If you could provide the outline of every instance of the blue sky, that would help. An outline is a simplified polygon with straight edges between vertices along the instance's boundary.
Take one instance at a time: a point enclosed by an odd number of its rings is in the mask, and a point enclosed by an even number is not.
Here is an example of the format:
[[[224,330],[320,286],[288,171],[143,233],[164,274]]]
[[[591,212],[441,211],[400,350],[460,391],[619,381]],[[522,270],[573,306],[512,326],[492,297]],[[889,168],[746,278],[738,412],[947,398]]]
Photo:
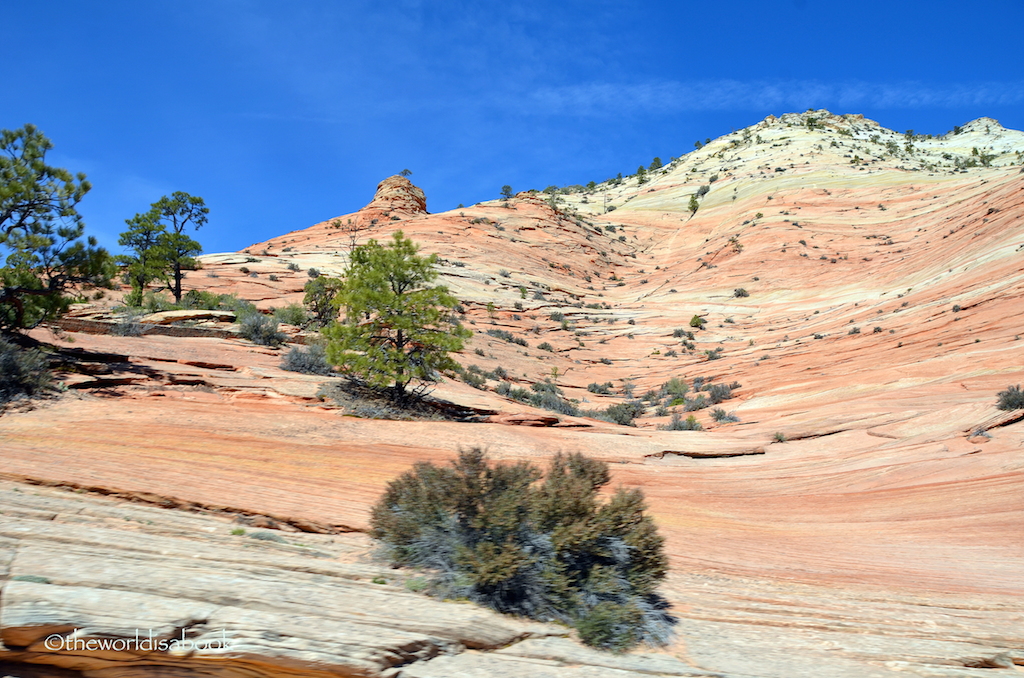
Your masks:
[[[824,107],[836,113],[862,113],[893,129],[939,134],[976,117],[991,116],[1009,128],[1024,129],[1024,74],[1020,52],[1024,5],[1020,0],[962,2],[765,0],[576,2],[346,1],[177,0],[164,2],[0,1],[0,17],[5,28],[0,128],[13,129],[31,121],[54,141],[50,163],[87,174],[94,188],[80,205],[88,230],[113,250],[125,220],[176,189],[205,198],[210,221],[196,236],[207,252],[232,250],[357,209],[369,202],[379,181],[408,167],[435,212],[496,197],[505,183],[517,190],[597,181],[693,150],[693,142],[751,125],[768,115]]]

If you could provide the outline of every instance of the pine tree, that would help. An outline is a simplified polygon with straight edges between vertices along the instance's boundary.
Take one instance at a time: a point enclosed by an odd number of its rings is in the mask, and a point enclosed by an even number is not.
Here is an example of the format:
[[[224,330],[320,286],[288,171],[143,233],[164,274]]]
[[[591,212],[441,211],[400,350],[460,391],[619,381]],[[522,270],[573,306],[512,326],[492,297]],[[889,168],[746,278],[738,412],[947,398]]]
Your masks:
[[[423,387],[438,380],[440,371],[455,369],[457,364],[448,354],[462,349],[463,341],[473,334],[460,324],[455,314],[459,301],[443,286],[429,286],[436,278],[437,255],[417,256],[418,247],[399,230],[386,246],[373,239],[354,250],[336,302],[344,312],[344,320],[326,329],[328,361],[376,388],[389,388],[394,399],[401,402],[420,392]],[[420,384],[411,394],[406,388],[414,381]]]
[[[73,175],[67,170],[45,165],[45,155],[53,146],[52,142],[33,125],[28,124],[19,130],[0,130],[0,277],[0,331],[8,332],[36,326],[63,313],[70,304],[69,289],[76,286],[79,291],[95,287],[110,287],[114,268],[110,255],[91,236],[83,243],[84,225],[76,207],[91,187],[84,174]]]
[[[124,266],[123,279],[131,286],[132,290],[125,298],[125,303],[130,306],[141,306],[144,290],[152,281],[160,279],[163,273],[164,262],[157,249],[160,236],[165,233],[165,228],[148,214],[137,214],[126,222],[130,229],[120,234],[118,244],[134,253],[130,255],[119,255],[115,260]]]
[[[125,266],[124,278],[132,287],[132,293],[126,300],[130,304],[141,303],[143,289],[152,281],[160,280],[173,295],[176,303],[180,303],[182,296],[182,282],[184,271],[194,269],[197,265],[194,257],[202,252],[201,245],[183,232],[190,223],[196,229],[206,223],[209,211],[201,197],[195,197],[180,191],[164,197],[152,204],[149,212],[136,214],[132,219],[125,220],[130,228],[121,234],[119,244],[130,249],[132,254],[118,256],[118,262]]]
[[[179,191],[174,193],[169,197],[165,196],[151,206],[161,221],[166,222],[170,229],[160,238],[160,250],[168,264],[169,272],[168,288],[174,296],[176,303],[181,301],[183,270],[193,270],[196,266],[195,256],[202,252],[202,246],[184,233],[186,226],[192,224],[196,230],[206,223],[209,210],[202,199]]]

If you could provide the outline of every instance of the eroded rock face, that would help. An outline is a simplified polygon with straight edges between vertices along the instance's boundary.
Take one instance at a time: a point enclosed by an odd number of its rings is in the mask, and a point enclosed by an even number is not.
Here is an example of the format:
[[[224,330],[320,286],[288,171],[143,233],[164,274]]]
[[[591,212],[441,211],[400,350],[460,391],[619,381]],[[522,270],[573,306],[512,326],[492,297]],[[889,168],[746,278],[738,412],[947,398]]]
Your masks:
[[[378,184],[373,200],[363,209],[368,210],[378,210],[403,213],[407,215],[426,214],[426,197],[424,192],[405,177],[399,175],[395,175],[385,179]]]
[[[273,530],[245,531],[222,519],[113,502],[0,483],[0,582],[0,661],[48,665],[99,676],[205,675],[398,676],[400,667],[440,655],[503,647],[529,637],[565,636],[566,629],[503,617],[472,605],[446,604],[404,589],[403,584],[411,575],[375,565],[366,558],[367,540],[357,535],[341,538]]]
[[[202,257],[207,274],[189,277],[186,284],[257,301],[262,309],[301,301],[310,270],[342,276],[351,244],[386,240],[398,229],[440,259],[440,278],[462,302],[465,323],[477,331],[458,361],[486,373],[502,366],[508,386],[526,390],[549,378],[585,411],[623,402],[628,379],[639,396],[673,378],[742,384],[722,407],[741,421],[715,420],[709,408],[692,412],[705,431],[660,431],[670,415],[650,404],[634,428],[552,413],[499,395],[495,378],[482,391],[450,378],[434,394],[491,416],[487,423],[397,422],[347,416],[316,396],[323,377],[280,370],[283,352],[231,338],[134,337],[70,334],[76,349],[93,355],[59,377],[72,391],[38,409],[0,418],[0,471],[92,488],[118,488],[121,495],[192,509],[229,506],[256,526],[310,526],[327,532],[366,527],[369,508],[389,481],[418,461],[445,463],[462,446],[479,445],[501,460],[543,462],[556,451],[581,451],[613,464],[614,483],[643,489],[673,565],[664,592],[681,618],[673,653],[702,668],[747,676],[994,676],[1024,643],[1024,552],[1022,548],[1024,411],[997,411],[996,392],[1021,381],[1024,183],[1017,157],[1024,135],[982,118],[940,138],[909,138],[863,118],[811,111],[774,118],[716,140],[647,176],[556,195],[528,194],[431,215],[411,184],[398,176],[384,181],[366,209],[235,252]],[[400,668],[412,675],[505,675],[506,666],[528,664],[563,675],[597,675],[543,638],[515,643],[510,650],[445,653]],[[43,594],[19,583],[13,601]],[[710,185],[693,215],[688,197]],[[65,342],[37,329],[34,336],[61,347]],[[510,333],[530,346],[508,342],[488,329]],[[92,585],[66,581],[68,596]],[[703,329],[689,328],[694,314],[707,320]],[[611,382],[611,395],[587,388]]]

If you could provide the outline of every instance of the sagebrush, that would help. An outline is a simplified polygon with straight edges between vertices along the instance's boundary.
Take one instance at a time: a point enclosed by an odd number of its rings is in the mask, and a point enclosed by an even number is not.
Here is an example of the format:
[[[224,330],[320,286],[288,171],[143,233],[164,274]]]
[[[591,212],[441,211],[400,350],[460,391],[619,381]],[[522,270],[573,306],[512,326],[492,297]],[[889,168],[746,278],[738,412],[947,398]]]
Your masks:
[[[49,389],[52,379],[47,356],[40,350],[22,348],[0,337],[0,406],[19,397],[29,397],[41,395]]]
[[[442,598],[467,599],[502,612],[544,621],[558,621],[575,626],[586,644],[619,651],[638,643],[663,644],[669,640],[673,619],[665,612],[667,605],[655,590],[668,571],[662,538],[645,510],[643,494],[638,490],[620,489],[604,503],[599,501],[597,492],[611,481],[608,465],[577,454],[557,454],[546,474],[528,462],[492,466],[480,448],[463,450],[449,468],[421,462],[391,483],[372,511],[372,535],[384,542],[394,563],[431,570],[430,592]]]

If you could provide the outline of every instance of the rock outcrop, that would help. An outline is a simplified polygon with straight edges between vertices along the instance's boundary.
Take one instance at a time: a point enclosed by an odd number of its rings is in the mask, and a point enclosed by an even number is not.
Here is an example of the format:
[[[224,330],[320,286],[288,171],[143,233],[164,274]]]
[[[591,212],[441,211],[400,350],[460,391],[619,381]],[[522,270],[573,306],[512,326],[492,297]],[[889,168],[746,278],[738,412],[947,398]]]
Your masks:
[[[653,673],[680,677],[706,674],[670,657],[616,659],[569,642],[511,650],[523,640],[565,638],[566,628],[512,619],[468,604],[444,603],[410,591],[420,579],[411,573],[375,565],[366,556],[367,538],[357,535],[331,537],[275,530],[247,531],[222,519],[126,504],[0,482],[0,665],[5,676],[33,675],[33,665],[63,668],[91,678],[174,676],[424,676],[453,675],[450,662],[430,663],[437,658],[455,659],[470,651],[478,652],[455,666],[480,666],[480,652],[503,651],[485,662],[497,676],[536,676],[529,658],[544,650],[546,667],[559,665],[559,655],[587,668],[577,675],[602,676],[603,666],[618,669],[606,675],[632,678]]]
[[[477,415],[465,421],[383,421],[341,410],[319,388],[329,378],[283,371],[282,350],[255,346],[216,327],[197,337],[32,333],[69,357],[58,377],[70,391],[0,417],[0,472],[198,509],[249,519],[245,528],[309,525],[324,533],[365,528],[370,507],[391,480],[418,461],[446,462],[462,446],[480,445],[501,460],[542,462],[556,451],[581,451],[611,463],[615,483],[643,489],[673,567],[664,591],[679,619],[677,640],[667,650],[687,667],[750,676],[992,676],[1010,670],[1024,644],[1024,492],[1024,414],[996,410],[997,392],[1023,380],[1024,135],[982,118],[939,138],[897,133],[862,117],[813,111],[768,118],[638,177],[431,213],[407,180],[388,178],[366,209],[232,253],[202,256],[205,275],[189,276],[187,285],[254,300],[263,309],[301,301],[310,274],[341,275],[351,246],[401,230],[439,260],[440,278],[461,301],[460,318],[476,333],[457,360],[482,378],[481,390],[453,378],[439,384],[434,395]],[[568,676],[640,668],[573,660],[562,637],[529,638],[499,650],[446,651],[469,640],[447,636],[406,666],[377,663],[421,675],[493,675],[505,660]],[[694,384],[737,384],[725,401],[690,412],[660,389],[672,377]],[[577,404],[580,417],[542,410],[501,394],[527,399],[547,379]],[[629,427],[586,416],[629,398],[645,395],[646,411]],[[694,416],[704,431],[665,431],[673,408]],[[27,601],[48,591],[39,581],[12,581],[12,600]],[[62,607],[59,597],[46,603],[70,618],[89,600]],[[67,599],[90,581],[68,580]],[[700,192],[697,212],[691,213],[689,197]]]

